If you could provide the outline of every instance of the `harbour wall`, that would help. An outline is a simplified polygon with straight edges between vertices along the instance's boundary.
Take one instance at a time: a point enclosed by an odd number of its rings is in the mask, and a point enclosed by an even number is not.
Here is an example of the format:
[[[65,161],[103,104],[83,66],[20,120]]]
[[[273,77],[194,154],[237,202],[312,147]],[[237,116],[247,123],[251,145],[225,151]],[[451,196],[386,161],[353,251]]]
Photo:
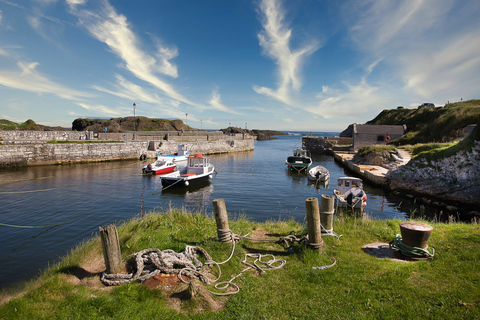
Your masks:
[[[335,152],[333,154],[335,161],[336,161],[356,175],[373,184],[379,186],[388,186],[388,181],[386,177],[388,170],[380,166],[372,165],[363,165],[355,164],[352,160],[353,156],[352,152],[347,154],[343,153]]]
[[[121,160],[134,160],[143,157],[152,158],[156,157],[157,152],[162,153],[171,153],[176,152],[179,143],[188,143],[190,151],[206,154],[214,154],[254,150],[254,138],[244,138],[232,137],[229,139],[214,139],[210,140],[204,139],[187,139],[187,137],[182,137],[182,141],[168,140],[158,140],[144,141],[128,140],[124,142],[92,141],[86,141],[71,143],[66,142],[56,143],[33,143],[31,140],[27,143],[21,143],[17,140],[12,143],[0,145],[0,167],[25,166],[93,162]],[[50,136],[44,134],[43,137]]]
[[[352,148],[352,144],[353,138],[335,137],[308,136],[302,136],[302,142],[303,148],[313,153],[328,153],[334,150],[340,150],[347,151]]]
[[[207,140],[230,139],[233,137],[225,135],[220,131],[187,131],[183,133],[178,131],[131,131],[119,133],[95,133],[92,131],[46,131],[24,130],[0,130],[0,140],[5,144],[14,144],[41,143],[49,141],[70,141],[93,140],[128,141],[175,140],[189,140],[198,139]]]

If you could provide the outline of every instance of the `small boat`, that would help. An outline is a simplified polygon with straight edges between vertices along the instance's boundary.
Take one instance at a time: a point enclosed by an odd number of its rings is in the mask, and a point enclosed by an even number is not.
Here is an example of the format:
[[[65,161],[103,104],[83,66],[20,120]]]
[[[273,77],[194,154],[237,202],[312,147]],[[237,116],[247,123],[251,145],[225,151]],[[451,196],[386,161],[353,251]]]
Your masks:
[[[342,177],[338,179],[336,188],[334,190],[335,204],[337,208],[340,207],[361,208],[367,205],[367,196],[363,189],[363,183],[361,179],[353,177]]]
[[[150,164],[142,168],[142,173],[147,174],[151,173],[155,175],[158,175],[170,173],[174,171],[176,167],[176,164],[172,162],[168,162],[164,160],[156,160],[154,163]]]
[[[329,170],[319,164],[318,166],[312,167],[308,172],[307,176],[310,181],[314,181],[315,182],[320,181],[324,181],[329,180],[330,176]]]
[[[175,163],[187,161],[187,157],[190,155],[190,151],[188,149],[188,145],[186,144],[180,144],[176,153],[164,154],[157,154],[157,160],[162,160]]]
[[[304,171],[306,174],[312,162],[312,160],[308,153],[305,149],[299,148],[297,148],[293,150],[293,155],[288,157],[286,161],[286,164],[290,170],[295,170],[298,172]]]
[[[161,182],[163,187],[186,187],[195,185],[206,182],[213,177],[214,167],[210,162],[210,158],[198,153],[193,156],[188,156],[187,158],[188,162],[186,168],[180,171],[175,171],[171,173],[161,176]]]

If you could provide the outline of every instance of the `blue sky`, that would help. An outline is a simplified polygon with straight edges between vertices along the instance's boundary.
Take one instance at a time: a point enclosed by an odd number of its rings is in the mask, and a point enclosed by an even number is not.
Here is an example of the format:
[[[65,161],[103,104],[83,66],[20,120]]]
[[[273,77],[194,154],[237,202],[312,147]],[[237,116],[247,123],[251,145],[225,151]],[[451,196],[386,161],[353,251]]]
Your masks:
[[[135,0],[126,1],[88,0],[0,0],[0,118],[21,122],[32,119],[39,124],[71,127],[73,119],[87,117],[104,118],[132,116],[134,102],[136,115],[154,118],[181,119],[196,128],[217,129],[231,125],[253,129],[324,131],[341,131],[351,123],[363,123],[375,117],[381,110],[398,106],[415,107],[424,102],[432,102],[438,105],[456,101],[480,98],[480,0],[390,0],[386,1],[288,0]]]

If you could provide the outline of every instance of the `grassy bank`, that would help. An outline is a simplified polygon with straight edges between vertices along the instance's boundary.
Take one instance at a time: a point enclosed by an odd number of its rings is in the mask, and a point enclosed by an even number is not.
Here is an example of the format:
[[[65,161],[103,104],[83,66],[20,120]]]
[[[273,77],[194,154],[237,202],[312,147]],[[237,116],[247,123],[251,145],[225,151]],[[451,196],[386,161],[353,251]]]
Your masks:
[[[479,224],[449,223],[428,223],[434,227],[429,243],[436,251],[435,257],[427,261],[405,262],[371,256],[362,250],[363,245],[379,241],[390,242],[399,232],[399,220],[380,221],[339,215],[334,218],[334,231],[343,237],[324,237],[324,252],[337,260],[337,264],[330,269],[316,270],[311,267],[329,265],[333,262],[324,254],[318,254],[300,244],[294,244],[292,251],[277,243],[240,240],[231,259],[221,266],[221,281],[228,281],[246,268],[241,263],[245,254],[250,252],[269,253],[288,262],[283,268],[259,274],[252,270],[247,271],[233,281],[241,287],[238,293],[227,297],[213,296],[206,290],[220,292],[211,286],[199,285],[199,294],[192,298],[188,297],[187,285],[151,289],[137,282],[114,287],[106,287],[99,281],[99,275],[104,269],[100,240],[95,238],[77,248],[59,264],[51,267],[44,275],[28,284],[22,291],[15,294],[7,291],[2,293],[0,315],[2,319],[35,319],[39,318],[74,319],[106,318],[127,319],[159,318],[178,319],[398,319],[406,318],[429,319],[480,318],[480,228]],[[135,219],[118,227],[122,254],[125,260],[131,254],[147,248],[172,249],[178,252],[184,251],[187,244],[203,247],[218,262],[226,260],[231,252],[232,244],[217,242],[215,219],[199,214],[191,214],[173,210],[160,214],[150,214],[141,219]],[[249,237],[259,238],[271,236],[275,239],[296,231],[299,238],[305,231],[305,226],[292,220],[256,223],[241,217],[230,221],[230,229],[237,234],[250,233]]]

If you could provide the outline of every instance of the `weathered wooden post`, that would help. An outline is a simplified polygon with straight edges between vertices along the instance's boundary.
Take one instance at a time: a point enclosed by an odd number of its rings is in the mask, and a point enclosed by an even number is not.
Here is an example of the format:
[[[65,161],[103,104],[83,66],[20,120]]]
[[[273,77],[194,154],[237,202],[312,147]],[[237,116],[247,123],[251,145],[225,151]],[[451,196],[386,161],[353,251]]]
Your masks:
[[[232,240],[230,233],[228,221],[228,217],[225,203],[224,199],[213,199],[213,205],[215,217],[217,228],[217,232],[218,240],[222,242],[231,242]]]
[[[308,235],[311,249],[318,251],[320,254],[322,251],[323,241],[321,237],[321,229],[320,216],[318,202],[318,198],[313,197],[305,199],[306,207],[307,223]]]
[[[326,233],[331,233],[333,230],[333,225],[334,203],[334,197],[328,195],[322,194],[321,198],[320,209],[320,221],[323,228]]]
[[[110,274],[114,274],[118,273],[122,271],[122,261],[117,229],[114,224],[113,224],[102,227],[99,227],[101,238],[106,268],[106,273]]]

